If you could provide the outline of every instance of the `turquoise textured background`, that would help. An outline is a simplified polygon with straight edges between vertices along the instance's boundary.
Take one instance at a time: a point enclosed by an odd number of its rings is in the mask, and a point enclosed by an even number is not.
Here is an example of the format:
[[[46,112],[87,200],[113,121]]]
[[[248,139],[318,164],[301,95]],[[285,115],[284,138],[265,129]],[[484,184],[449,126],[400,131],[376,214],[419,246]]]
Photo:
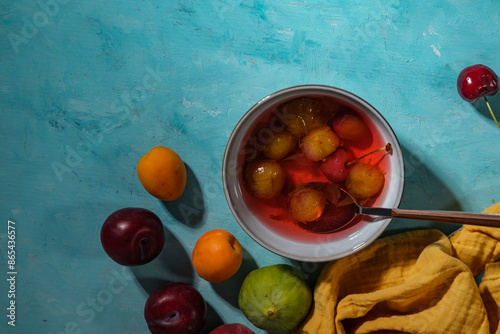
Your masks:
[[[236,305],[240,282],[251,269],[277,263],[290,263],[302,269],[313,284],[322,265],[294,262],[270,253],[251,240],[235,222],[226,204],[221,183],[221,167],[224,148],[233,127],[248,108],[271,92],[298,84],[326,84],[354,92],[377,108],[391,124],[403,148],[406,161],[406,188],[401,208],[448,209],[478,212],[498,201],[500,181],[498,145],[500,133],[486,111],[484,100],[471,104],[460,99],[456,89],[456,78],[463,67],[482,62],[500,73],[500,1],[439,0],[309,1],[216,0],[208,1],[140,1],[0,0],[0,278],[0,332],[7,333],[147,333],[142,309],[149,292],[166,281],[182,281],[195,285],[209,303],[209,317],[204,332],[224,322],[240,322],[250,326]],[[124,268],[111,261],[100,247],[99,232],[104,219],[113,211],[130,205],[152,209],[164,222],[168,243],[159,258],[142,268]],[[189,168],[188,191],[179,202],[164,204],[145,193],[136,176],[135,165],[141,156],[158,144],[177,150]],[[238,274],[227,282],[211,284],[196,276],[189,258],[197,238],[213,228],[225,228],[237,236],[245,250],[244,264]],[[16,327],[7,325],[7,220],[16,222]],[[418,228],[438,228],[448,234],[458,227],[444,224],[394,220],[385,234]],[[489,99],[500,116],[500,94]]]

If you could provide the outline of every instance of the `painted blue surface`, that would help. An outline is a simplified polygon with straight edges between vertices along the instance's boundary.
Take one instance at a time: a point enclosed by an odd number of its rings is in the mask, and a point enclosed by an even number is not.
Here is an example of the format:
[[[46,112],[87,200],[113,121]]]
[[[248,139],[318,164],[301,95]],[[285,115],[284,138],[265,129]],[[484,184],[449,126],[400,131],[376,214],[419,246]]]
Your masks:
[[[16,1],[0,0],[0,251],[1,333],[147,333],[142,308],[149,292],[163,282],[176,280],[190,283],[200,290],[210,306],[207,330],[223,322],[241,322],[250,326],[237,307],[236,298],[243,276],[253,268],[276,263],[291,263],[301,268],[313,282],[321,265],[288,261],[261,248],[238,227],[227,206],[221,184],[221,164],[225,144],[236,122],[251,105],[275,90],[298,84],[327,84],[354,92],[376,107],[391,122],[404,150],[407,167],[406,187],[402,208],[452,209],[478,212],[498,200],[500,186],[498,145],[500,133],[487,113],[483,100],[473,105],[462,101],[456,92],[456,78],[463,67],[480,62],[500,72],[500,3],[496,1],[413,1],[391,0],[359,1],[230,1],[72,1],[68,0]],[[111,212],[130,205],[151,209],[163,219],[169,241],[160,258],[142,268],[127,269],[115,264],[104,254],[99,241],[100,225]],[[175,149],[189,166],[191,196],[182,198],[192,215],[184,218],[178,208],[166,206],[146,193],[136,177],[135,166],[140,156],[159,144]],[[224,228],[235,234],[246,250],[243,267],[233,280],[212,285],[198,278],[191,267],[190,253],[198,236],[213,228]],[[8,326],[7,224],[9,219],[16,223],[16,327]],[[390,225],[388,234],[411,228],[437,227],[448,233],[456,226],[397,220]],[[500,94],[489,100],[500,114]]]

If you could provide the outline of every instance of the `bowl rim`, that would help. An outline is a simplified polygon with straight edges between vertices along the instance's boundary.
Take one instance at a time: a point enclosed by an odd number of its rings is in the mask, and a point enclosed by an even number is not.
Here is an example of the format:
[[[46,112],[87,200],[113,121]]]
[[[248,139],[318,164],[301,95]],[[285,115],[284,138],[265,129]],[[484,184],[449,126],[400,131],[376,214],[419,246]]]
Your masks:
[[[278,90],[265,96],[251,106],[241,117],[235,125],[229,137],[225,147],[222,162],[222,181],[225,198],[233,217],[246,234],[260,246],[275,254],[289,259],[308,262],[324,262],[338,259],[355,253],[371,244],[387,229],[393,218],[387,218],[385,223],[381,227],[366,240],[352,249],[342,253],[317,257],[301,256],[277,249],[271,245],[263,243],[245,224],[240,221],[242,219],[232,203],[229,187],[226,181],[227,177],[228,153],[229,149],[235,144],[235,135],[250,115],[263,104],[270,100],[280,96],[294,91],[311,90],[323,91],[336,93],[353,100],[365,106],[376,114],[381,119],[396,141],[397,146],[401,151],[401,178],[400,195],[394,206],[395,208],[399,207],[402,201],[405,189],[406,175],[405,161],[399,140],[390,124],[382,114],[372,105],[362,98],[355,94],[344,89],[332,86],[319,84],[306,84],[292,86]]]

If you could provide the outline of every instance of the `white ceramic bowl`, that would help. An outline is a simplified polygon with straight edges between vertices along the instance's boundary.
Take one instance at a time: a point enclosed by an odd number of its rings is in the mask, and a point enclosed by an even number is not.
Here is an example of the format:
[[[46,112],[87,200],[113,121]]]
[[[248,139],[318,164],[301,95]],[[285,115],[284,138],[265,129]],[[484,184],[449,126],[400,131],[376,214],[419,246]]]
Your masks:
[[[242,171],[245,158],[245,144],[254,133],[256,125],[264,113],[270,113],[284,103],[299,97],[313,97],[326,98],[335,103],[339,103],[348,107],[363,115],[364,119],[369,121],[373,127],[377,129],[383,141],[391,143],[393,152],[386,157],[389,168],[386,172],[386,182],[383,190],[372,206],[394,208],[399,206],[404,191],[404,163],[402,151],[396,136],[384,117],[373,107],[358,96],[338,88],[318,85],[304,85],[284,89],[266,96],[247,111],[236,125],[228,141],[223,158],[222,176],[225,195],[230,209],[236,220],[244,231],[259,244],[270,251],[290,259],[309,262],[323,262],[343,257],[358,251],[371,243],[384,231],[392,219],[367,219],[348,227],[341,231],[327,234],[315,234],[313,238],[306,241],[286,236],[279,233],[254,214],[245,201]]]

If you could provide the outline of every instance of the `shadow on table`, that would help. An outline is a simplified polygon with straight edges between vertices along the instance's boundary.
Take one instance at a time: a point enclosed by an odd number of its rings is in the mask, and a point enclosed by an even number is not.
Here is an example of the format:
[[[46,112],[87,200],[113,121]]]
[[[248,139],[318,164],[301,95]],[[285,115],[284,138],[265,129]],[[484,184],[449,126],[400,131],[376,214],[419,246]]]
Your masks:
[[[479,99],[479,100],[473,103],[474,108],[483,116],[492,122],[494,122],[494,121],[488,108],[486,102],[483,97]],[[500,122],[500,94],[498,94],[491,96],[487,96],[487,98],[494,113],[497,120]],[[494,111],[499,110],[496,112]]]
[[[227,280],[219,283],[212,283],[212,286],[215,292],[234,307],[239,309],[238,298],[239,292],[243,281],[249,273],[258,267],[256,262],[249,252],[243,249],[243,261],[241,266],[237,273]]]
[[[324,267],[328,262],[308,262],[302,261],[292,260],[292,265],[293,265],[299,269],[305,276],[308,283],[311,288],[314,288],[320,274]]]
[[[140,266],[130,267],[136,278],[148,295],[158,288],[170,282],[182,282],[191,285],[193,284],[194,271],[191,265],[191,258],[177,238],[171,232],[164,228],[165,236],[165,245],[162,251],[157,258],[147,264]]]
[[[181,197],[173,201],[161,201],[166,210],[173,216],[173,218],[187,226],[195,228],[201,226],[205,220],[205,202],[203,193],[199,182],[196,176],[190,167],[186,163],[187,181],[185,189]]]
[[[207,302],[207,315],[206,320],[200,332],[200,334],[207,334],[211,332],[212,330],[221,325],[225,323],[223,321],[221,318],[214,308],[209,304]]]
[[[463,209],[457,199],[447,186],[440,181],[435,174],[426,167],[425,156],[411,151],[402,145],[402,149],[405,161],[405,171],[406,175],[405,182],[405,189],[400,208],[404,209],[425,210],[462,211]],[[443,223],[406,219],[395,218],[391,223],[383,235],[385,236],[417,229],[437,229],[448,235],[457,230],[462,225],[447,223]]]

